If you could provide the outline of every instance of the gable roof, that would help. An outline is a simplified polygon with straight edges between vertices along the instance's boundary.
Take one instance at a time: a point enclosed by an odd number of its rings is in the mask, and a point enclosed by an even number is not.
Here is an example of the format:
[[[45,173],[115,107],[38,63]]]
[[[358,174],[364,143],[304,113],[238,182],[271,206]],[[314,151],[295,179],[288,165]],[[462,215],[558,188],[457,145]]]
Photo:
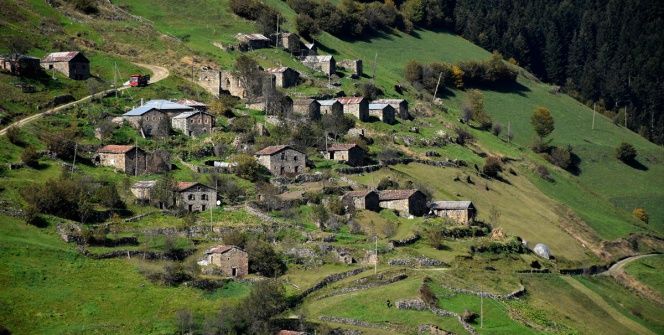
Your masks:
[[[177,182],[175,186],[175,190],[178,192],[181,192],[193,187],[197,185],[199,185],[208,189],[212,189],[208,186],[197,182]]]
[[[366,100],[364,97],[342,97],[337,99],[339,102],[345,105],[346,104],[357,104],[361,103]]]
[[[339,151],[346,151],[351,149],[355,147],[359,147],[357,144],[353,143],[336,143],[331,145],[330,145],[327,150],[328,152]]]
[[[275,146],[269,146],[262,149],[256,152],[255,155],[273,155],[287,149],[289,149],[302,153],[300,151],[293,148],[288,145],[279,145]]]
[[[180,99],[175,103],[191,107],[207,107],[207,104],[193,100],[189,99]]]
[[[317,100],[320,105],[323,106],[330,106],[336,103],[339,103],[339,101],[335,99],[329,99],[327,100]]]
[[[376,193],[375,191],[366,189],[368,190],[362,190],[350,191],[345,194],[345,196],[350,197],[365,197],[369,194],[372,193]]]
[[[300,99],[294,99],[293,101],[293,105],[309,105],[313,103],[316,103],[320,105],[320,102],[314,99],[306,98],[302,98]]]
[[[288,70],[298,72],[293,69],[289,67],[281,66],[283,67],[277,67],[267,68],[265,71],[269,73],[282,73]]]
[[[382,110],[388,107],[388,106],[391,107],[389,104],[382,104],[374,103],[370,103],[369,105],[369,109],[372,110]]]
[[[329,55],[317,55],[315,56],[306,56],[303,61],[306,62],[328,62],[332,60],[333,58],[333,56]]]
[[[136,181],[131,187],[131,188],[142,189],[148,189],[152,188],[156,186],[157,181]]]
[[[436,201],[431,204],[431,209],[442,210],[461,210],[474,208],[474,207],[471,201]]]
[[[42,61],[45,62],[68,62],[70,61],[79,55],[83,56],[83,57],[87,62],[87,58],[84,57],[81,52],[75,51],[70,51],[66,52],[58,52],[52,53],[46,56]]]
[[[407,100],[403,99],[379,99],[372,101],[372,103],[379,104],[396,104],[407,103]]]
[[[217,246],[212,248],[207,251],[206,250],[206,254],[222,254],[227,252],[233,249],[236,249],[243,252],[245,251],[234,245],[219,245]]]
[[[378,192],[380,201],[401,200],[407,199],[419,191],[415,189],[409,189],[405,190],[383,190]]]
[[[122,115],[127,116],[140,116],[152,110],[166,111],[189,110],[193,110],[193,108],[189,106],[182,104],[166,100],[160,99],[155,100],[151,100],[147,102],[143,105],[133,109]]]
[[[269,39],[265,36],[263,34],[255,33],[249,34],[239,33],[235,35],[236,39],[237,39],[243,42],[250,41],[269,41]]]
[[[188,111],[179,114],[173,117],[173,119],[185,119],[200,113],[201,114],[211,115],[212,114],[202,111]]]
[[[126,153],[134,149],[136,147],[132,145],[107,145],[103,147],[102,147],[97,150],[98,153],[104,153],[121,154]]]

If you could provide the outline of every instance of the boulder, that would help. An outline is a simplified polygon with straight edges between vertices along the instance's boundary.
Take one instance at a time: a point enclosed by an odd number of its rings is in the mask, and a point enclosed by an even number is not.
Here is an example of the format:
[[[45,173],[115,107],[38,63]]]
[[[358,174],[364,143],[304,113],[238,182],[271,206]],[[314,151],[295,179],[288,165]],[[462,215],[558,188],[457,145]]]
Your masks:
[[[533,248],[533,252],[537,255],[541,257],[546,259],[550,259],[551,257],[551,253],[549,248],[546,244],[539,243]]]

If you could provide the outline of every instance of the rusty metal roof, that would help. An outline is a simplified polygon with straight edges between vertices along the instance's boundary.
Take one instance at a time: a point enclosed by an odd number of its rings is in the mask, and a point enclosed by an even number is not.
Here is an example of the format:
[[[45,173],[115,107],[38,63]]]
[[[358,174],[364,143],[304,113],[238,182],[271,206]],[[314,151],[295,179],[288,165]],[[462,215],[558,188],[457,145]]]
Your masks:
[[[345,105],[348,104],[358,104],[364,101],[366,99],[363,97],[342,97],[337,99],[339,102]]]
[[[75,51],[69,51],[67,52],[58,52],[52,53],[46,56],[42,61],[45,62],[67,62],[82,53]]]
[[[98,153],[106,153],[121,154],[126,153],[130,151],[136,147],[132,145],[107,145],[97,150]]]
[[[357,144],[353,143],[346,143],[348,144],[340,143],[337,143],[330,145],[327,150],[328,152],[337,151],[346,151],[351,149],[355,147],[359,147]]]

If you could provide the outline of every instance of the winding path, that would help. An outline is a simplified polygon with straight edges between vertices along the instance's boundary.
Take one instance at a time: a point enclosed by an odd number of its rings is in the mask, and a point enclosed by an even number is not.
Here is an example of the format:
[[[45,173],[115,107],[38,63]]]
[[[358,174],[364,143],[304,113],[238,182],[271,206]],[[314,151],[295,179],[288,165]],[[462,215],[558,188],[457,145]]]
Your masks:
[[[110,93],[117,91],[122,91],[131,88],[130,86],[124,86],[116,89],[109,89],[92,95],[86,96],[76,101],[55,107],[39,113],[35,114],[14,122],[10,124],[6,127],[0,130],[0,136],[5,135],[8,129],[14,126],[21,127],[29,123],[42,117],[42,116],[52,114],[64,110],[68,108],[87,101],[93,98],[102,97]],[[150,79],[151,84],[162,80],[168,77],[170,74],[169,70],[160,66],[138,63],[132,63],[138,66],[148,69],[153,73]]]
[[[614,274],[619,272],[623,272],[624,267],[628,265],[630,263],[639,259],[652,256],[660,255],[662,254],[656,254],[652,253],[654,254],[645,254],[633,256],[624,259],[617,262],[613,265],[606,271],[601,274],[607,274],[609,275]]]

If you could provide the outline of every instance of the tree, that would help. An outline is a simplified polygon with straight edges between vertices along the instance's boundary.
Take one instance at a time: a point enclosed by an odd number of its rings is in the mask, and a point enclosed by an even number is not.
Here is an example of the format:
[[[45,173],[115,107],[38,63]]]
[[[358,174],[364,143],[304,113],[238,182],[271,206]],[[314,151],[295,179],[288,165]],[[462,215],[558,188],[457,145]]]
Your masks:
[[[502,166],[500,158],[499,158],[495,156],[489,156],[485,159],[485,163],[483,167],[483,172],[486,176],[494,178],[498,177],[500,172],[502,172]]]
[[[297,14],[295,25],[299,35],[308,40],[312,40],[320,34],[320,28],[317,21],[310,16],[306,14]]]
[[[469,108],[471,112],[471,120],[475,121],[478,125],[480,129],[485,130],[490,129],[492,124],[491,118],[486,112],[484,108],[484,102],[482,93],[478,90],[473,89],[469,91],[467,97],[464,108]]]
[[[264,170],[263,166],[258,163],[255,158],[249,155],[245,154],[238,154],[233,156],[231,160],[237,164],[234,168],[235,174],[242,178],[252,181],[257,181],[262,179]]]
[[[637,156],[637,151],[634,146],[628,143],[624,142],[623,142],[617,147],[616,152],[616,157],[621,161],[625,163],[629,163],[634,162]]]
[[[40,156],[33,146],[29,146],[24,149],[24,150],[21,155],[21,159],[23,163],[27,166],[32,167],[36,167],[39,165],[39,161],[38,161]]]
[[[649,221],[649,216],[644,208],[635,208],[632,213],[634,217],[645,223],[648,223]]]
[[[170,175],[166,174],[161,177],[157,182],[151,195],[153,202],[158,203],[166,208],[170,208],[174,206],[175,188],[175,181]]]
[[[541,107],[537,107],[534,112],[531,118],[531,123],[535,131],[541,140],[542,140],[550,134],[552,133],[555,128],[554,120],[550,112],[547,108]]]
[[[423,78],[423,66],[415,60],[411,60],[406,64],[405,69],[405,78],[409,83],[421,82]]]
[[[246,250],[249,255],[249,267],[251,272],[258,273],[267,277],[277,277],[284,273],[287,269],[285,264],[280,256],[273,248],[270,244],[262,240],[252,239],[247,243]]]
[[[193,316],[191,311],[187,309],[181,309],[176,312],[176,320],[181,334],[187,334],[191,333],[194,323]]]

